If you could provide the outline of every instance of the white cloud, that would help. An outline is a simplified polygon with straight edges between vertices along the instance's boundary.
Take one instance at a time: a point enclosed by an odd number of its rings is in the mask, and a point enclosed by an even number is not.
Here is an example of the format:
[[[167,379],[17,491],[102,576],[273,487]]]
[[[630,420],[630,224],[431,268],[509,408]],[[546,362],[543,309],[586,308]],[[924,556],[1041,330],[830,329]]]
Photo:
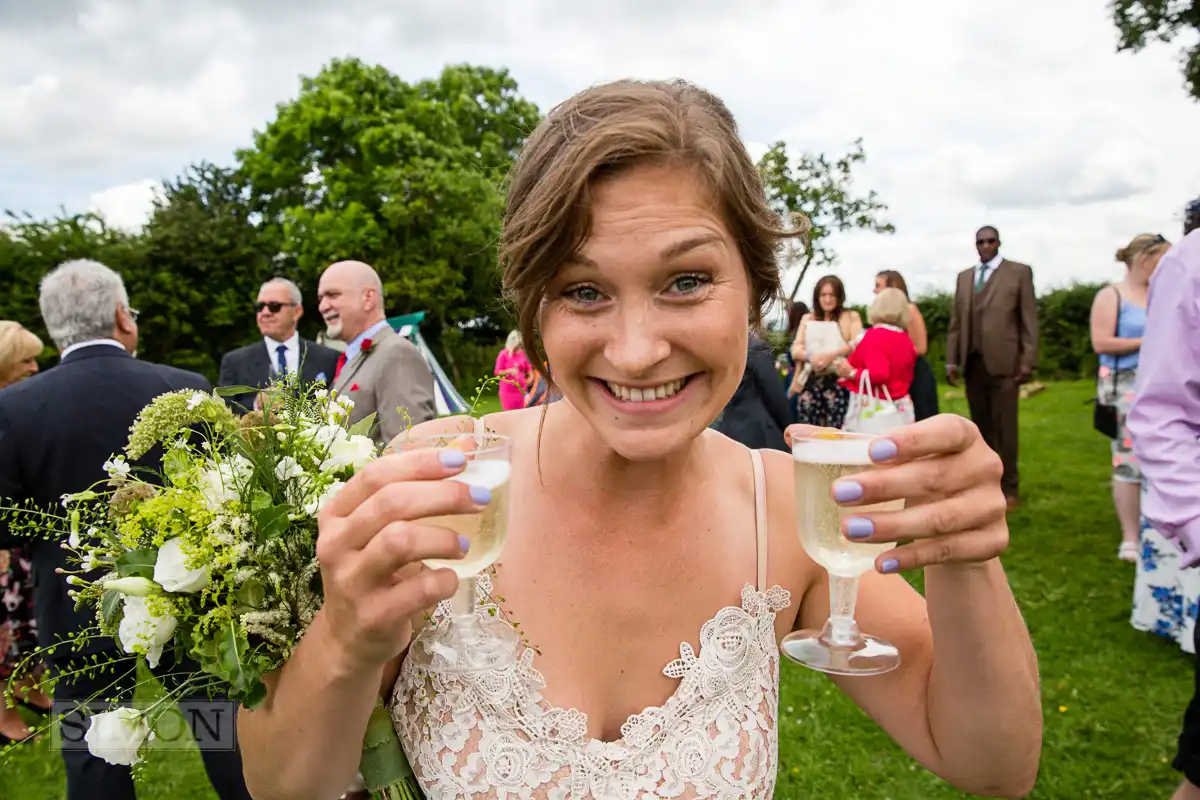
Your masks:
[[[162,186],[156,180],[145,179],[141,181],[114,186],[91,194],[88,201],[88,210],[103,218],[109,226],[133,232],[141,229],[151,214],[155,198],[161,194]]]
[[[1000,228],[1007,256],[1033,264],[1039,289],[1119,275],[1111,253],[1139,231],[1158,231],[1176,239],[1184,202],[1200,193],[1200,153],[1194,145],[1200,107],[1185,95],[1174,49],[1156,46],[1137,54],[1115,54],[1116,35],[1105,7],[1094,0],[1001,0],[984,6],[928,0],[824,0],[802,3],[765,0],[735,4],[706,0],[581,4],[559,0],[506,4],[459,0],[348,0],[342,3],[229,0],[193,5],[161,0],[50,0],[0,7],[0,175],[0,206],[52,214],[61,202],[71,208],[99,207],[130,226],[149,208],[150,186],[201,157],[226,164],[300,84],[332,58],[351,55],[386,66],[410,81],[434,75],[447,63],[466,62],[508,67],[525,93],[544,110],[587,85],[618,77],[687,77],[715,91],[731,106],[754,156],[781,138],[793,149],[841,154],[861,135],[869,159],[855,176],[859,190],[877,189],[898,229],[894,237],[857,233],[837,236],[838,269],[855,301],[868,298],[874,272],[899,268],[913,288],[950,287],[955,273],[973,261],[973,231],[984,223]],[[800,292],[810,294],[814,273]]]

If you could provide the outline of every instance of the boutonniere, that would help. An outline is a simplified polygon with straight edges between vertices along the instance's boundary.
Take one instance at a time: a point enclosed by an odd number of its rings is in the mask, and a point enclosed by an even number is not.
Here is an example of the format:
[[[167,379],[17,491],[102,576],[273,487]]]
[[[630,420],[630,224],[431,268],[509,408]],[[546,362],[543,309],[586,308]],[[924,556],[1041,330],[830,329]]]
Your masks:
[[[359,391],[360,386],[356,383],[354,383],[350,388],[350,392],[355,392]]]
[[[367,338],[362,341],[360,348],[361,352],[365,354],[369,353],[373,347],[373,339]]]

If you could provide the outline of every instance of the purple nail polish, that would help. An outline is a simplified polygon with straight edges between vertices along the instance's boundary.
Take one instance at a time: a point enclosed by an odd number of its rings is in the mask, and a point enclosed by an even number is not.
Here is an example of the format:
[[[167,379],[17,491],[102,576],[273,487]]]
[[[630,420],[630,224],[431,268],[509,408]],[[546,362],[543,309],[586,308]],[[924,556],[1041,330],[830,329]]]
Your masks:
[[[863,488],[857,481],[842,481],[835,484],[834,489],[834,496],[838,503],[852,502],[860,499],[863,495]]]
[[[491,492],[488,487],[479,485],[470,485],[469,490],[470,496],[473,502],[481,505],[485,505],[491,501]]]
[[[874,526],[872,521],[866,518],[858,517],[852,517],[847,520],[847,536],[851,539],[862,539],[870,537],[874,532]]]
[[[888,574],[897,572],[899,569],[899,562],[895,559],[889,559],[884,560],[881,566],[881,572]]]
[[[461,550],[463,554],[469,553],[470,548],[470,541],[466,536],[460,535],[458,537],[458,542]]]
[[[882,462],[890,460],[896,457],[898,453],[898,448],[894,441],[887,439],[881,439],[872,443],[869,448],[869,454],[872,460],[876,462]]]
[[[455,448],[448,448],[441,451],[438,455],[439,459],[443,466],[450,468],[454,468],[464,466],[466,459],[465,455],[462,451]]]

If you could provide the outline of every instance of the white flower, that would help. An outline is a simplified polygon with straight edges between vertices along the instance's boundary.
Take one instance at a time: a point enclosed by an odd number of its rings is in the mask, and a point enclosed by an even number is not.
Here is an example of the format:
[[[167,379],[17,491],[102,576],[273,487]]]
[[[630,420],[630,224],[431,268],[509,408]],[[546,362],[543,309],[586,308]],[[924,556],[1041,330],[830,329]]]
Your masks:
[[[321,472],[334,472],[350,467],[357,471],[375,458],[375,442],[366,436],[354,435],[332,443],[329,447],[328,456],[321,466]]]
[[[306,514],[311,517],[315,517],[334,496],[346,484],[341,481],[336,481],[327,488],[319,497],[315,497],[305,504],[303,509]]]
[[[104,590],[113,590],[128,596],[144,597],[156,591],[159,587],[151,580],[139,577],[127,577],[106,580],[102,583]]]
[[[314,397],[319,400],[322,400],[328,397],[329,393],[327,389],[319,389],[314,392]]]
[[[152,668],[156,667],[161,656],[163,648],[170,640],[178,622],[173,615],[160,616],[153,613],[143,598],[126,595],[124,599],[124,614],[118,630],[118,637],[126,653],[134,653],[141,649],[145,652],[148,665]]]
[[[91,717],[90,724],[84,738],[92,755],[114,765],[132,766],[139,761],[138,751],[150,732],[149,725],[141,713],[131,708],[119,708],[113,711],[96,714]]]
[[[72,530],[68,537],[68,544],[71,549],[79,549],[81,542],[78,531]]]
[[[188,557],[182,547],[182,541],[178,537],[167,541],[159,548],[154,568],[154,580],[168,592],[195,593],[206,587],[210,578],[208,564],[202,564],[197,568],[188,568],[187,563]]]
[[[122,480],[128,477],[131,471],[131,467],[126,461],[124,455],[119,455],[105,462],[103,468],[110,478],[118,480]]]
[[[275,474],[279,481],[284,482],[294,478],[302,477],[305,473],[303,469],[293,457],[289,456],[283,456],[276,466]]]
[[[187,402],[187,406],[188,410],[193,410],[203,403],[208,399],[208,395],[202,392],[197,391],[192,393]]]
[[[340,425],[327,424],[319,427],[307,429],[303,434],[310,438],[319,447],[324,449],[339,441],[345,441],[348,437],[348,433]]]
[[[220,511],[226,503],[239,501],[240,497],[238,486],[248,477],[252,470],[252,464],[240,454],[231,459],[212,464],[201,472],[200,489],[210,510]]]

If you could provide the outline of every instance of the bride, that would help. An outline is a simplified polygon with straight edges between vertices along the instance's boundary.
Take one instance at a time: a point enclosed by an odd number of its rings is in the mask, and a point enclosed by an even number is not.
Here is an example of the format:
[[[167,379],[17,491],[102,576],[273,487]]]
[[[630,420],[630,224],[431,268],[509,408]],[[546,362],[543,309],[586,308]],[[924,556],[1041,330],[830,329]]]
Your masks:
[[[449,451],[411,451],[380,459],[354,478],[322,511],[319,550],[326,602],[289,663],[270,679],[268,701],[239,720],[246,782],[258,798],[336,798],[354,777],[369,714],[378,694],[385,698],[407,755],[427,797],[771,797],[778,767],[778,640],[794,629],[820,628],[829,614],[828,575],[805,554],[797,538],[791,458],[780,451],[754,452],[708,428],[735,391],[743,372],[748,332],[780,287],[775,250],[783,236],[729,112],[717,98],[690,84],[619,82],[588,89],[553,110],[529,139],[510,179],[502,243],[503,276],[533,361],[550,363],[562,402],[487,416],[485,426],[513,441],[510,532],[492,592],[537,649],[500,675],[427,676],[407,661],[408,646],[432,609],[458,588],[453,572],[423,568],[420,559],[461,557],[455,534],[419,522],[431,516],[480,510],[489,494],[443,478],[462,471],[461,456]],[[902,511],[862,515],[874,541],[904,540],[862,578],[857,616],[862,628],[898,645],[902,668],[878,677],[832,680],[918,762],[964,792],[1018,798],[1032,790],[1038,768],[1042,724],[1036,656],[998,558],[1009,542],[998,459],[964,418],[943,414],[875,441],[871,455],[882,468],[842,482],[837,494],[847,507],[906,497]],[[411,435],[472,429],[461,416],[422,423]],[[664,401],[642,408],[627,389],[663,387]],[[896,572],[924,569],[925,599]]]

